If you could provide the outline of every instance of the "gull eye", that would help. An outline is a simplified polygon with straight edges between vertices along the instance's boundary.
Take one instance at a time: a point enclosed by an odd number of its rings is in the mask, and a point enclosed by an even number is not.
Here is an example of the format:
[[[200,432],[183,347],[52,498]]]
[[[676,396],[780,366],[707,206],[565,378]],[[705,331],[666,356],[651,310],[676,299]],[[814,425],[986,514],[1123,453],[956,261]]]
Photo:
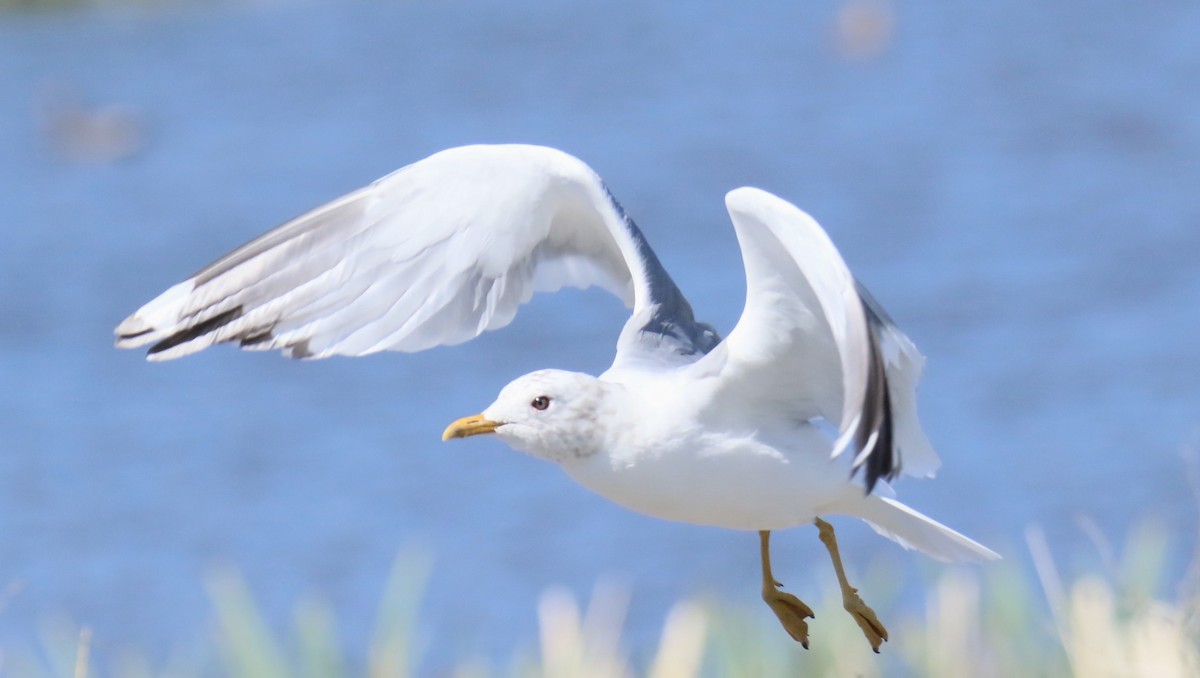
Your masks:
[[[548,396],[542,395],[533,399],[530,404],[536,410],[542,411],[548,408],[551,400]]]

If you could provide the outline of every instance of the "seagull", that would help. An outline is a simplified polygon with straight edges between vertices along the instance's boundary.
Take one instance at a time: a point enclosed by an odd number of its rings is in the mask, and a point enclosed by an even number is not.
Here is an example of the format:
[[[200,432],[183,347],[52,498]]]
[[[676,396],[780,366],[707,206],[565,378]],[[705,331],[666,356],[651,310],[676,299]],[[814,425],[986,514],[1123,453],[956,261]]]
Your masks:
[[[493,434],[515,449],[557,464],[579,484],[624,507],[658,518],[759,533],[763,599],[792,638],[808,648],[810,607],[782,589],[772,572],[768,539],[774,530],[814,523],[832,561],[845,606],[876,653],[889,632],[848,582],[829,515],[854,516],[897,543],[948,563],[996,559],[995,552],[895,500],[890,483],[902,474],[931,477],[940,463],[917,419],[916,386],[925,359],[851,272],[818,222],[789,202],[757,188],[737,188],[724,197],[744,261],[747,291],[743,315],[725,338],[694,317],[693,310],[637,227],[592,168],[556,148],[527,145],[474,145],[443,150],[292,220],[222,257],[147,303],[115,328],[117,348],[147,347],[149,361],[172,360],[222,342],[308,360],[458,344],[507,325],[535,292],[598,285],[633,309],[619,336],[612,367],[598,376],[547,368],[517,377],[482,413],[457,420],[444,430],[443,440]]]

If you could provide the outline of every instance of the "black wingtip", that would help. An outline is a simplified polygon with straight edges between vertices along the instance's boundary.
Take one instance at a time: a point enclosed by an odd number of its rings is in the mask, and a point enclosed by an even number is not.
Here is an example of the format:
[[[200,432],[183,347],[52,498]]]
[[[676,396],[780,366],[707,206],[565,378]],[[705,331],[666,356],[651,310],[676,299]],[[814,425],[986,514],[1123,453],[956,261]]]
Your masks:
[[[240,305],[218,314],[207,320],[194,324],[167,337],[150,347],[147,355],[153,355],[167,350],[188,342],[214,331],[238,318],[242,315],[242,306]]]
[[[240,347],[249,347],[269,341],[274,338],[272,328],[264,328],[264,329],[249,333],[240,338],[239,343]]]
[[[891,480],[897,477],[901,470],[900,454],[895,445],[893,416],[889,382],[883,357],[879,347],[880,337],[884,321],[871,305],[864,301],[863,308],[867,323],[869,340],[869,367],[866,391],[863,404],[863,420],[856,437],[857,448],[861,451],[869,444],[871,437],[875,436],[874,444],[865,461],[865,492],[870,495],[879,479]]]
[[[871,493],[879,479],[883,478],[890,481],[898,475],[900,468],[898,455],[895,449],[891,401],[886,376],[881,376],[875,389],[881,393],[871,394],[872,389],[868,386],[868,395],[874,395],[872,407],[876,407],[879,415],[875,430],[877,434],[875,448],[868,456],[865,462],[867,494]],[[882,366],[879,371],[882,375]]]
[[[118,341],[125,341],[135,339],[150,333],[154,331],[154,328],[148,328],[137,332],[127,333],[122,333],[117,335]]]

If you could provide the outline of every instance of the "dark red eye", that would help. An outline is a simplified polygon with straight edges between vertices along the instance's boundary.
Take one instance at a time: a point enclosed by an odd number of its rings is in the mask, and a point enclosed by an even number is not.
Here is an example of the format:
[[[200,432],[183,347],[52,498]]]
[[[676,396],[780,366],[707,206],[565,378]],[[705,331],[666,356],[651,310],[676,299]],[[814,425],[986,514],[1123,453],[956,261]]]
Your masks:
[[[543,395],[535,398],[531,401],[531,407],[539,411],[548,409],[550,402],[550,397]]]

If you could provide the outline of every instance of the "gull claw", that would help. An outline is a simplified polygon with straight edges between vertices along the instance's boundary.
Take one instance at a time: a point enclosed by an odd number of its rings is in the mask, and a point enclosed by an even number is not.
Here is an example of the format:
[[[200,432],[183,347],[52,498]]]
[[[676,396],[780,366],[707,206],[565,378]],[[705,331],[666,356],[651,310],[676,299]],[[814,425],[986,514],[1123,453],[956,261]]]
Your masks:
[[[805,649],[809,649],[808,626],[804,619],[809,618],[815,618],[813,610],[794,595],[777,590],[765,589],[762,598],[775,614],[781,624],[791,637],[802,645]]]
[[[886,629],[878,619],[874,611],[864,603],[857,593],[857,589],[851,588],[849,595],[845,596],[843,602],[844,609],[850,614],[862,631],[876,654],[880,653],[880,645],[888,640],[888,633]]]

